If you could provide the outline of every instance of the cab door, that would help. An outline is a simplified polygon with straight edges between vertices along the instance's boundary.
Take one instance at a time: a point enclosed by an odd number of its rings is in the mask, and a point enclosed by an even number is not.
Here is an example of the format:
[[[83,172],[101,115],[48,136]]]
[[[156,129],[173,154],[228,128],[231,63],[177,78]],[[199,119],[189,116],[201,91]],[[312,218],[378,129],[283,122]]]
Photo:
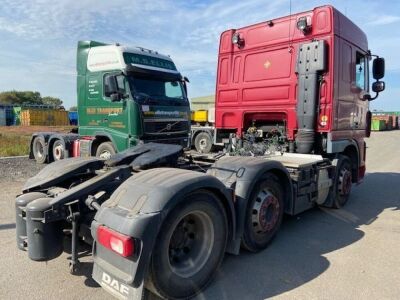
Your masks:
[[[127,108],[127,102],[123,99],[116,101],[112,101],[110,96],[111,96],[110,90],[107,84],[106,76],[116,76],[118,86],[118,90],[121,95],[127,95],[127,90],[126,81],[124,76],[120,74],[106,73],[103,77],[103,82],[104,90],[102,100],[102,105],[100,109],[99,107],[100,116],[99,120],[102,127],[107,128],[111,131],[118,131],[124,134],[129,134],[129,126],[128,122],[129,118],[129,111]]]
[[[353,46],[346,41],[338,37],[339,50],[336,57],[339,62],[336,66],[337,66],[337,78],[338,82],[337,89],[336,108],[335,129],[340,131],[344,131],[351,130],[352,126],[351,125],[353,121],[354,103],[354,95],[352,86],[353,80],[353,66],[354,62],[353,55]],[[346,133],[343,134],[347,135]]]
[[[351,126],[353,130],[365,130],[367,125],[366,122],[366,117],[369,105],[367,100],[363,100],[364,96],[369,93],[369,80],[368,56],[360,50],[356,48],[353,54],[354,56],[354,67],[353,71],[354,85],[354,106],[352,118],[352,122]]]
[[[82,119],[80,111],[80,126],[79,131],[81,135],[98,136],[105,136],[112,141],[117,151],[125,150],[128,146],[128,140],[130,131],[129,116],[129,111],[127,107],[127,101],[123,99],[116,101],[111,101],[109,90],[105,80],[107,76],[117,75],[118,88],[122,95],[127,94],[127,87],[125,77],[116,72],[93,72],[87,76],[86,80],[87,96],[84,107],[82,109]]]

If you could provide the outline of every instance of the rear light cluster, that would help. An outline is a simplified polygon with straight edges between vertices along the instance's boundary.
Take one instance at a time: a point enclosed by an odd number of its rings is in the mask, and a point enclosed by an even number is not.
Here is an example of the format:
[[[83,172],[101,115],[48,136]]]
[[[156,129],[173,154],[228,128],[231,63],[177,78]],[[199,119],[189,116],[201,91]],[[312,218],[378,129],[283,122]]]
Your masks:
[[[133,238],[117,232],[108,228],[104,226],[99,226],[97,230],[97,239],[100,244],[124,257],[131,256],[134,252],[134,240]]]

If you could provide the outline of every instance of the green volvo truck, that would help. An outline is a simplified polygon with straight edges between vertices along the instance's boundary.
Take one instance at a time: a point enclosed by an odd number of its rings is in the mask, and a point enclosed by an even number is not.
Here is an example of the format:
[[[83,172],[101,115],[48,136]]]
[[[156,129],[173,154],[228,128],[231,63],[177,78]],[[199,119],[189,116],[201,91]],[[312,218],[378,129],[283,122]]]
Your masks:
[[[107,44],[94,41],[79,41],[77,49],[77,92],[79,119],[79,126],[77,130],[68,134],[63,134],[48,132],[36,132],[32,137],[30,147],[30,158],[34,158],[39,164],[69,157],[82,156],[95,156],[107,158],[116,153],[139,144],[155,141],[162,143],[178,144],[184,147],[188,147],[190,127],[190,111],[186,84],[189,80],[181,75],[170,57],[151,50],[139,47],[128,47],[117,44]]]

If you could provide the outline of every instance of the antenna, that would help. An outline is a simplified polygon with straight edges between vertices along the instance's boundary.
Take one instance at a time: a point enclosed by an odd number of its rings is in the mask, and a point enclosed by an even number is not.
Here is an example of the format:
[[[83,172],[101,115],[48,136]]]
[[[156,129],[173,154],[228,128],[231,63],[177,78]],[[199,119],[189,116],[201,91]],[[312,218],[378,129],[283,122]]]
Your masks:
[[[290,33],[291,28],[291,24],[292,8],[292,2],[293,1],[289,0],[289,20],[288,39],[289,43],[288,50],[290,54],[292,52],[291,45],[291,31]]]

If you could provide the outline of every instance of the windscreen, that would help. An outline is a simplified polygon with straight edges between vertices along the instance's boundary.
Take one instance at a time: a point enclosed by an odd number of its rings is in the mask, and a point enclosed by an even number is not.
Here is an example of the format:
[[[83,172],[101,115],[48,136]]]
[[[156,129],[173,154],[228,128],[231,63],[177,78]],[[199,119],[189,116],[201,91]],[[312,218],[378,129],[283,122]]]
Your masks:
[[[143,104],[174,105],[186,105],[186,99],[183,87],[182,82],[175,80],[165,80],[157,79],[146,77],[134,77],[130,76],[129,79],[130,84],[135,96],[139,103]]]

